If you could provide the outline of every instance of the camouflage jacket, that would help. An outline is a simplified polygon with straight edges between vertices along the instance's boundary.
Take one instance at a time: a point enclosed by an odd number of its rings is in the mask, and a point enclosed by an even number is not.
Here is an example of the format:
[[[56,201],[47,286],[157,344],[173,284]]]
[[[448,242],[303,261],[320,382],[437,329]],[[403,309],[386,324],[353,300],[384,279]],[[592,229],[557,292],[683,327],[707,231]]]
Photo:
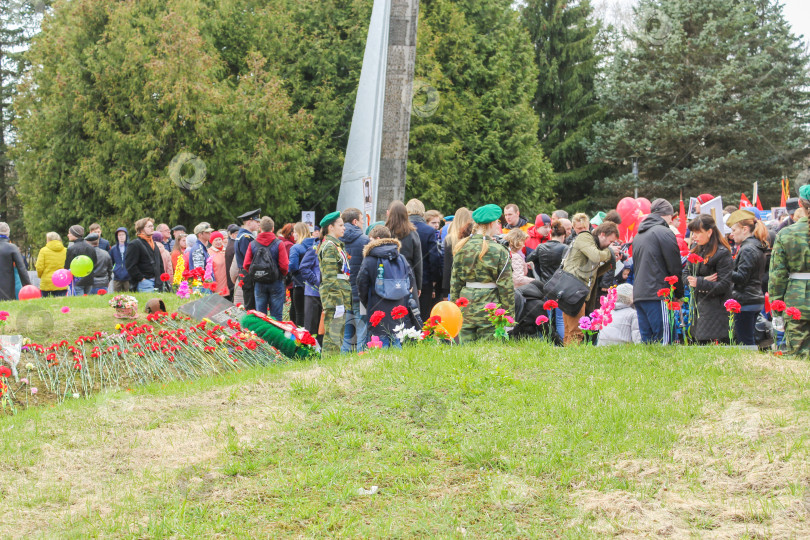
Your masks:
[[[491,238],[487,238],[488,249],[483,258],[479,259],[484,237],[480,234],[473,234],[463,247],[454,255],[451,276],[451,296],[454,300],[465,296],[470,302],[471,311],[481,310],[486,303],[493,302],[499,304],[511,314],[515,315],[515,294],[512,279],[511,257],[506,249]],[[471,289],[465,286],[468,282],[489,283],[496,283],[496,289]],[[482,303],[481,306],[472,306],[473,303]]]
[[[772,251],[768,286],[770,301],[783,300],[790,307],[797,307],[802,313],[802,318],[810,318],[810,280],[800,279],[790,279],[789,274],[794,273],[810,273],[810,233],[808,226],[807,218],[802,218],[794,224],[784,229],[778,234]]]
[[[328,234],[323,240],[318,254],[321,277],[320,294],[323,309],[333,309],[342,304],[347,310],[351,309],[352,301],[350,280],[348,279],[349,271],[348,259],[343,249],[344,243]],[[343,275],[347,279],[340,279],[338,275]]]

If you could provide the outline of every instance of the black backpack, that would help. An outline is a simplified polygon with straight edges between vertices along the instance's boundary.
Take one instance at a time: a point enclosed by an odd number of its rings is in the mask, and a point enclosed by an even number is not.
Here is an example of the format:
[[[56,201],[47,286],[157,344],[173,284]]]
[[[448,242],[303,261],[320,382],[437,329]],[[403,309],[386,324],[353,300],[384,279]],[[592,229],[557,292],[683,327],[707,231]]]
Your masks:
[[[280,241],[276,238],[270,245],[264,246],[255,240],[251,242],[251,246],[252,260],[250,265],[249,272],[253,282],[266,284],[273,283],[281,279],[281,274],[278,265],[278,252]]]

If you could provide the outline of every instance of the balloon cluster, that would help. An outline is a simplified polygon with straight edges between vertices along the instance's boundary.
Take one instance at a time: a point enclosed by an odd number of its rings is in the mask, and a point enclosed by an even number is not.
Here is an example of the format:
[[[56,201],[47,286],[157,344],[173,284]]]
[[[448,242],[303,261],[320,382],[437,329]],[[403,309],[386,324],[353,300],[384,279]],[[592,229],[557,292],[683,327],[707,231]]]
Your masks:
[[[625,243],[629,242],[633,239],[637,232],[643,216],[649,214],[651,209],[651,204],[649,200],[643,197],[636,199],[629,197],[625,197],[619,201],[616,210],[621,218],[622,222],[618,227],[619,231],[619,240]]]

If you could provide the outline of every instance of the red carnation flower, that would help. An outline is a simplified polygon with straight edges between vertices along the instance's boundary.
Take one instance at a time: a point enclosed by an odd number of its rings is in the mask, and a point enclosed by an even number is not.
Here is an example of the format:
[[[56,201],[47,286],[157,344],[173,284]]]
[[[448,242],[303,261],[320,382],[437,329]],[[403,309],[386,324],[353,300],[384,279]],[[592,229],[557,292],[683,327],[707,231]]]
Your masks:
[[[670,295],[671,290],[668,288],[663,288],[658,290],[657,295],[659,297],[665,297]]]
[[[402,318],[408,314],[408,309],[404,306],[397,306],[392,309],[391,314],[392,319],[397,320]]]
[[[370,322],[373,327],[374,327],[378,326],[380,322],[384,319],[386,315],[385,312],[379,310],[374,312],[372,316],[370,318]]]
[[[728,299],[724,304],[725,309],[730,313],[739,313],[741,306],[739,302],[733,299]]]
[[[106,295],[108,291],[105,289],[99,289],[97,292],[98,295]]]
[[[434,316],[430,317],[428,322],[432,325],[430,326],[435,326],[441,323],[441,316],[435,315],[437,316]]]
[[[687,257],[687,261],[690,263],[700,263],[704,262],[704,260],[701,256],[696,253],[690,253]]]
[[[547,300],[543,305],[543,309],[545,310],[549,310],[558,308],[558,302],[554,300]]]
[[[455,301],[456,305],[461,308],[465,307],[469,304],[469,300],[465,297],[461,297]]]
[[[171,278],[170,274],[165,272],[160,275],[160,280],[164,282],[166,282],[170,280]]]
[[[6,366],[0,366],[0,377],[11,377],[12,373],[10,368]]]
[[[786,305],[784,301],[780,300],[777,300],[771,303],[771,310],[777,312],[781,312],[785,311],[786,307]]]
[[[669,310],[674,311],[680,311],[680,310],[682,306],[680,302],[676,301],[669,301],[667,305]]]
[[[665,281],[671,285],[675,285],[677,282],[678,284],[679,278],[676,276],[669,276],[665,278]]]
[[[801,313],[799,309],[795,307],[790,307],[786,309],[786,315],[790,316],[791,318],[795,320],[799,320],[801,317]]]

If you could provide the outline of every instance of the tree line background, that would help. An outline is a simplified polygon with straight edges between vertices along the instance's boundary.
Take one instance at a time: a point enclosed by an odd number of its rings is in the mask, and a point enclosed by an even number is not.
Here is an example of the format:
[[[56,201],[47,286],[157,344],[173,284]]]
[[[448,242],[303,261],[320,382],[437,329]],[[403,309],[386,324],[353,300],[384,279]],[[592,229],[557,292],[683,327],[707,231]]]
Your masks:
[[[27,233],[29,243],[42,244],[46,230],[65,232],[69,224],[99,221],[108,231],[147,215],[171,224],[230,223],[243,212],[259,205],[279,222],[298,220],[301,210],[314,210],[321,216],[335,207],[373,0],[141,0],[0,0],[0,192],[0,219],[9,221],[16,237]],[[767,206],[778,204],[779,180],[809,168],[808,50],[791,30],[777,0],[640,0],[625,29],[602,24],[588,0],[526,0],[518,6],[511,0],[421,0],[407,193],[448,214],[463,205],[518,202],[527,216],[559,206],[574,211],[610,207],[638,186],[639,196],[676,198],[706,192],[735,198],[757,180]],[[208,175],[202,183],[173,182],[169,171],[173,158],[187,151],[204,161]],[[639,160],[639,185],[630,172],[633,156]],[[179,176],[189,178],[195,170],[186,164]]]

